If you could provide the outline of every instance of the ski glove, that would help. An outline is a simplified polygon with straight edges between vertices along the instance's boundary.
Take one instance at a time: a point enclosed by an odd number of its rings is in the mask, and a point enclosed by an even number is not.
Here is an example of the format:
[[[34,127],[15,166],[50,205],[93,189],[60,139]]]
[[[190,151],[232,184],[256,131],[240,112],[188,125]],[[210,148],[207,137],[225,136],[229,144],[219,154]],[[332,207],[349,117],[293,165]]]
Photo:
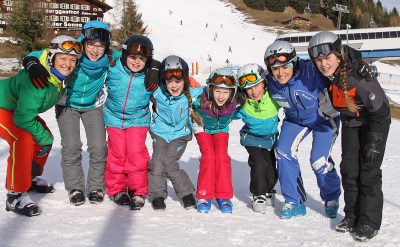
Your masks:
[[[52,146],[53,145],[45,145],[43,146],[42,146],[40,150],[37,153],[37,157],[40,158],[44,157],[48,154],[50,153]]]
[[[46,68],[41,64],[38,58],[31,56],[26,56],[23,60],[23,65],[25,69],[28,73],[30,79],[35,88],[41,89],[45,88],[49,85],[48,83],[48,79],[46,78],[50,77],[50,75]]]
[[[333,108],[329,95],[327,88],[323,88],[325,89],[320,93],[318,102],[319,102],[318,112],[320,116],[327,120],[334,118],[339,116],[339,112],[338,112]]]
[[[378,132],[369,132],[367,136],[366,144],[364,150],[364,160],[367,162],[373,162],[377,161],[381,158],[382,154],[382,149],[381,151],[382,143],[382,133]]]
[[[359,64],[359,68],[358,73],[368,81],[372,80],[375,76],[371,68],[368,63],[363,60],[360,60]]]
[[[159,72],[160,62],[154,59],[152,59],[150,65],[146,71],[145,76],[145,85],[146,91],[153,91],[157,89],[159,85]]]

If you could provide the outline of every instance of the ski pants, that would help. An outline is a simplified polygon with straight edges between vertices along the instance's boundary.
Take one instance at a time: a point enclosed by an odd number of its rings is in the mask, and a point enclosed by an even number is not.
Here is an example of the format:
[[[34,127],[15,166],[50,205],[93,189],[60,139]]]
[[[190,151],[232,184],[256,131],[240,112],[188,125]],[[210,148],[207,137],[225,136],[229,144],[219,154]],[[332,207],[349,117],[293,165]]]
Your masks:
[[[17,192],[25,192],[29,191],[34,177],[42,175],[45,164],[49,154],[41,157],[36,156],[41,147],[34,139],[31,133],[19,127],[15,124],[13,119],[14,115],[13,112],[4,109],[0,109],[0,137],[6,141],[10,145],[9,152],[6,183],[7,190]],[[36,120],[51,133],[49,129],[41,118],[37,115]]]
[[[317,130],[286,121],[283,122],[277,146],[275,151],[278,165],[278,174],[280,182],[282,194],[285,198],[285,202],[304,203],[307,199],[302,179],[300,167],[298,159],[298,146],[308,134],[312,132],[313,139],[310,157],[311,166],[317,179],[317,183],[320,190],[320,195],[323,201],[338,199],[341,193],[340,184],[340,180],[334,167],[334,163],[330,155],[331,149],[337,136],[338,129],[337,128],[338,121],[331,119],[331,127],[326,125],[326,129],[322,126]]]
[[[196,197],[200,199],[212,200],[215,196],[218,199],[229,199],[233,197],[231,162],[231,158],[228,154],[228,145],[229,133],[225,132],[214,134],[209,134],[205,132],[201,132],[195,135],[202,155],[200,159],[200,165],[197,188]]]
[[[389,124],[382,126],[383,136],[381,150],[382,155],[380,159],[374,162],[366,162],[363,158],[363,153],[366,142],[366,138],[368,133],[368,126],[354,128],[342,127],[342,161],[340,165],[340,170],[342,178],[342,184],[344,192],[344,197],[345,205],[344,210],[346,217],[354,219],[356,224],[363,225],[368,225],[374,229],[379,230],[382,222],[383,199],[382,184],[382,172],[381,167],[386,144],[387,137],[389,129]]]
[[[192,139],[192,134],[175,139],[168,143],[162,138],[151,132],[150,132],[153,142],[153,152],[152,157],[149,162],[149,168],[148,179],[150,200],[159,197],[167,198],[168,194],[167,189],[167,178],[171,181],[177,197],[181,199],[183,197],[193,193],[195,189],[186,172],[179,167],[179,161],[183,154],[186,148],[187,142]]]
[[[245,148],[249,154],[248,163],[250,167],[250,192],[254,195],[264,195],[267,193],[271,193],[273,190],[278,178],[276,166],[276,161],[274,151],[272,150],[263,149],[258,147],[246,146]]]
[[[61,152],[62,156],[61,160],[61,164],[66,191],[74,189],[85,191],[85,176],[82,165],[82,143],[80,135],[80,121],[81,119],[85,130],[89,155],[89,168],[88,170],[86,192],[87,194],[96,189],[104,190],[104,169],[107,155],[106,132],[104,125],[103,114],[102,107],[86,110],[80,110],[68,107],[56,105],[56,115],[61,137]]]
[[[106,128],[108,135],[108,151],[105,174],[106,191],[110,196],[128,189],[134,192],[134,195],[139,195],[146,196],[148,192],[147,176],[148,174],[148,163],[149,157],[148,150],[145,144],[146,138],[148,131],[148,127],[133,127],[126,129],[121,129],[113,127],[108,127]]]

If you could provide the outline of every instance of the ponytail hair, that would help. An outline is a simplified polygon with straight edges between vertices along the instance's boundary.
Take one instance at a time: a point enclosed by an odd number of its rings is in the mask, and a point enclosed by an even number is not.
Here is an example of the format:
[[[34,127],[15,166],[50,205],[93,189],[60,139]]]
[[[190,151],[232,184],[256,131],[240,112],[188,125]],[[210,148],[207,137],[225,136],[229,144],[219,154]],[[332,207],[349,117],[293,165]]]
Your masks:
[[[343,52],[339,53],[337,52],[333,52],[334,55],[338,57],[341,61],[341,65],[340,65],[337,73],[339,74],[339,87],[343,89],[346,105],[350,111],[355,113],[359,111],[361,107],[357,104],[350,98],[348,94],[348,90],[347,79],[350,72],[350,68],[347,57]]]
[[[187,97],[188,101],[189,111],[190,109],[190,115],[194,122],[199,126],[203,126],[202,119],[197,112],[194,111],[192,107],[192,97],[189,90],[189,77],[186,75],[184,75],[184,87],[183,92],[186,97]]]

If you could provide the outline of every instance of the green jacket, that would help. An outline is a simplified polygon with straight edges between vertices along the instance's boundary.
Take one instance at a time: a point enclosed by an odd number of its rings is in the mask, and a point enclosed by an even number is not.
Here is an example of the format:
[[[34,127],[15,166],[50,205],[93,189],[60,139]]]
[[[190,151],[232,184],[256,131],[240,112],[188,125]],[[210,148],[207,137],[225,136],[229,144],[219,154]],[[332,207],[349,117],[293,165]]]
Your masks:
[[[14,123],[19,127],[31,133],[36,142],[42,146],[47,145],[51,145],[53,141],[53,137],[51,133],[45,129],[41,123],[36,118],[39,113],[42,113],[53,107],[59,99],[60,92],[62,88],[62,82],[50,72],[49,86],[43,89],[36,89],[30,80],[28,73],[23,69],[18,72],[17,75],[6,79],[0,80],[0,108],[15,112],[14,113]],[[40,58],[41,63],[48,67],[46,60],[48,51],[46,51]]]

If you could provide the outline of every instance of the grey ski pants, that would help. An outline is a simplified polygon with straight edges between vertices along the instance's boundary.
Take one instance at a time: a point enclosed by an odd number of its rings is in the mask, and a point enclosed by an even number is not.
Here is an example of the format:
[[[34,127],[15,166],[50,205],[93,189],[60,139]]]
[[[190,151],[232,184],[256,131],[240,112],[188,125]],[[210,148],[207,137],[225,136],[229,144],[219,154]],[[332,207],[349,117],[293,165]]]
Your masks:
[[[165,140],[151,132],[150,132],[153,142],[153,152],[152,157],[149,162],[148,185],[150,200],[159,197],[167,198],[168,194],[167,189],[167,178],[171,181],[177,196],[180,199],[185,196],[194,193],[195,189],[187,174],[184,170],[180,169],[178,161],[182,156],[186,148],[187,142],[191,140],[192,136],[191,134],[174,140],[168,143]]]
[[[62,157],[61,164],[65,186],[65,190],[79,189],[85,192],[85,176],[81,161],[82,159],[82,142],[80,136],[80,119],[82,121],[86,134],[89,156],[89,164],[86,189],[86,194],[90,193],[92,190],[99,189],[104,191],[105,187],[104,182],[104,168],[106,161],[107,151],[106,138],[106,134],[103,117],[103,111],[102,107],[86,110],[80,110],[68,107],[56,105],[56,116],[61,138],[61,151]]]

